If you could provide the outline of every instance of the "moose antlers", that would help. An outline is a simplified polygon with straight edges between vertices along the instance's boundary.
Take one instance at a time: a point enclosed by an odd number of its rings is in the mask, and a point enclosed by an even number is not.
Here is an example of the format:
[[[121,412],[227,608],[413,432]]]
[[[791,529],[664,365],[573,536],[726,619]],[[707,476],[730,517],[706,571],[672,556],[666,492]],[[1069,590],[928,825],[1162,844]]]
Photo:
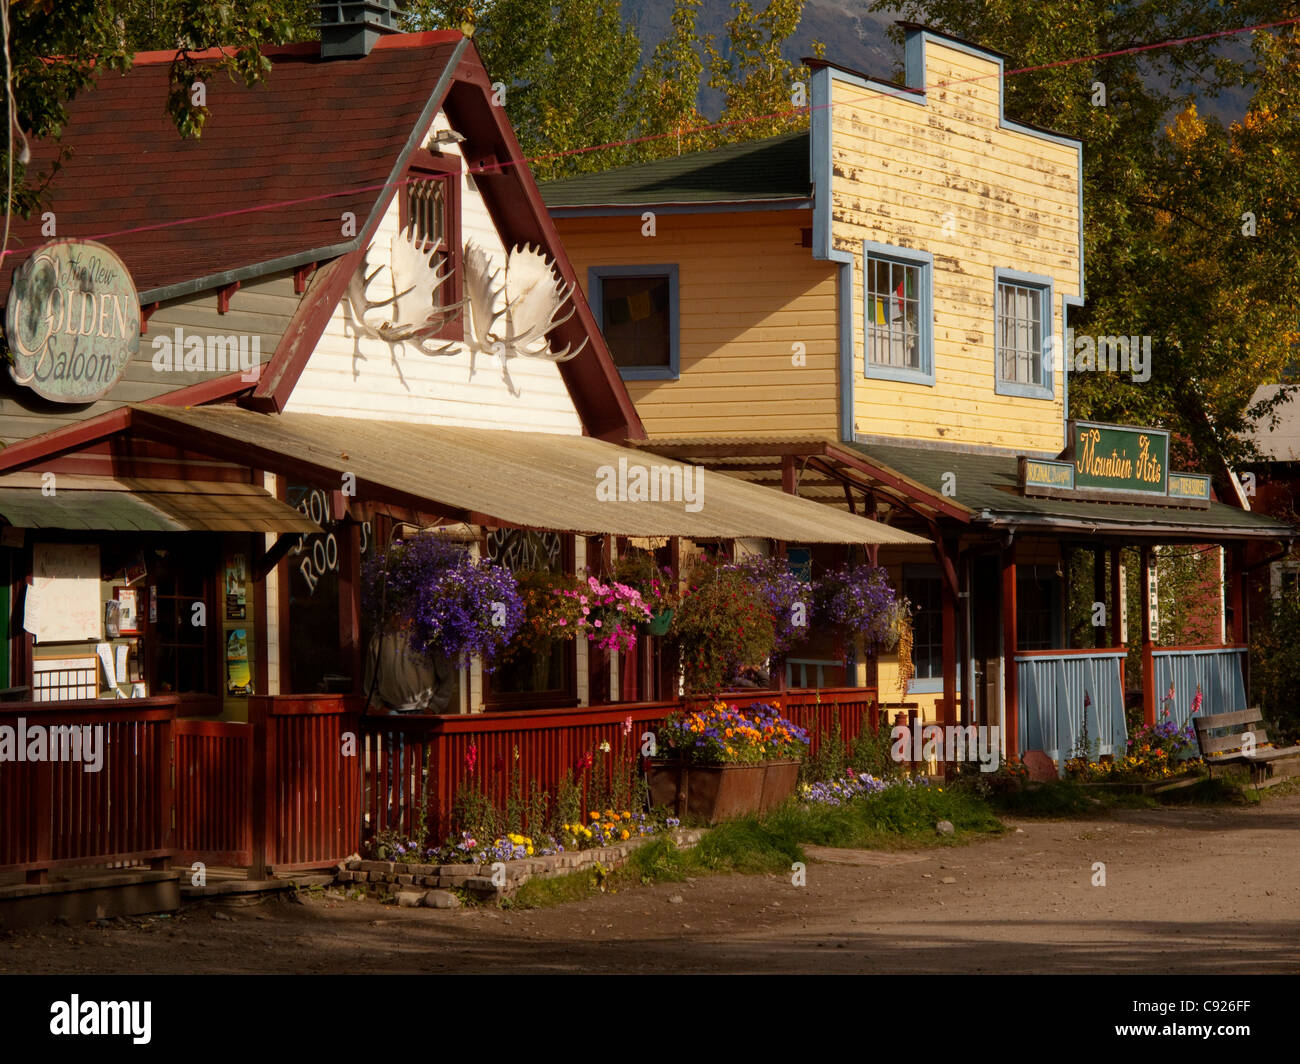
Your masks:
[[[575,307],[562,314],[574,291],[574,284],[566,284],[556,274],[551,260],[539,249],[529,245],[509,251],[504,267],[493,267],[488,251],[471,241],[464,248],[465,299],[452,307],[434,308],[434,294],[450,275],[434,267],[431,256],[417,247],[409,229],[391,241],[391,271],[394,296],[375,301],[368,297],[369,288],[384,268],[382,264],[369,274],[364,261],[350,280],[346,294],[350,315],[359,334],[392,342],[413,340],[426,355],[456,354],[463,345],[457,342],[432,345],[431,340],[462,308],[469,310],[464,346],[471,355],[471,368],[478,353],[498,357],[506,383],[515,391],[508,372],[508,361],[515,357],[538,358],[554,362],[567,361],[581,352],[587,342],[553,351],[547,335],[574,315]],[[374,312],[390,306],[389,320],[377,325]]]
[[[370,286],[385,267],[381,265],[367,275],[367,263],[364,259],[350,280],[345,295],[354,326],[361,335],[392,342],[413,341],[428,354],[441,353],[426,347],[427,343],[461,312],[464,302],[444,307],[435,306],[435,293],[451,276],[450,270],[440,271],[434,260],[434,255],[419,246],[410,226],[390,240],[390,271],[394,295],[374,302],[368,295]],[[390,320],[377,325],[371,316],[373,312],[385,307],[392,307]]]

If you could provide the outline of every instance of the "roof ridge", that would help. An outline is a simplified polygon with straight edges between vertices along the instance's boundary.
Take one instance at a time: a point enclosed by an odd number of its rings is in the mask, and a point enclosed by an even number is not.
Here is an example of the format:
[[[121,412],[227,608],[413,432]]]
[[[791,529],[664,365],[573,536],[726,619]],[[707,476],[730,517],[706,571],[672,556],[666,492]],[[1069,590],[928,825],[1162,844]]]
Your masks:
[[[622,166],[560,178],[541,183],[543,189],[554,187],[570,182],[625,173],[638,169],[656,167],[675,162],[683,162],[689,159],[701,159],[707,156],[747,148],[755,148],[765,145],[771,145],[778,141],[810,136],[810,130],[804,129],[751,140],[743,140],[706,149],[678,154],[640,162],[626,164]]]
[[[384,35],[378,39],[372,49],[417,48],[455,42],[465,35],[458,30],[446,29],[413,33]],[[259,50],[265,56],[320,56],[320,40],[309,40],[278,45],[265,45]],[[133,66],[172,63],[180,49],[170,49],[141,51],[134,54],[132,62]],[[188,53],[191,59],[199,61],[217,60],[229,56],[222,46],[218,46]],[[333,63],[341,60],[326,60]]]

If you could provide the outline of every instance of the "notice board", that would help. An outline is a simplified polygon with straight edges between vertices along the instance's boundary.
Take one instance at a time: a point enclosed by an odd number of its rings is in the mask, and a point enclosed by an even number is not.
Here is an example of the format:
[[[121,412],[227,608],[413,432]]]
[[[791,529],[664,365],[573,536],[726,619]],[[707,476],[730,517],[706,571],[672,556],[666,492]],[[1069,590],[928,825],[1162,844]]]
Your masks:
[[[24,628],[35,636],[37,643],[101,640],[102,614],[100,571],[100,551],[98,545],[37,543],[33,547],[33,579],[26,593]]]

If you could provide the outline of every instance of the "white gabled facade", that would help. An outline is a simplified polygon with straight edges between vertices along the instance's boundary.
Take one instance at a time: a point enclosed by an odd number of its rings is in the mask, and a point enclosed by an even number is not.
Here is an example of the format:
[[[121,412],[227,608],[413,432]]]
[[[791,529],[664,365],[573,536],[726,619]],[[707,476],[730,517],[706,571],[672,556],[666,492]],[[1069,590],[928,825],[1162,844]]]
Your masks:
[[[582,434],[582,425],[557,365],[544,359],[520,357],[508,360],[514,391],[506,384],[498,358],[480,355],[473,359],[462,343],[452,355],[426,355],[414,345],[358,335],[350,322],[344,301],[340,300],[292,393],[285,410],[397,421],[564,434]],[[475,243],[486,250],[503,277],[507,251],[473,179],[461,167],[461,244]],[[388,259],[390,241],[400,232],[398,197],[394,197],[371,244],[370,271]],[[434,123],[434,131],[450,128],[442,112]],[[458,145],[439,145],[443,153],[458,153]],[[376,280],[376,290],[388,276]]]

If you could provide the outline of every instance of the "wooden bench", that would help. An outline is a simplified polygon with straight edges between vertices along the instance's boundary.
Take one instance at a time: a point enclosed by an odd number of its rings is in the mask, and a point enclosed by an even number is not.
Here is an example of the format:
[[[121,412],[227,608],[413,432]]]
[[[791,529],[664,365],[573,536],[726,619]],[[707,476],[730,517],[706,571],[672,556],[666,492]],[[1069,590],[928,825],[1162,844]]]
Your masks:
[[[1196,737],[1204,761],[1211,776],[1213,767],[1228,764],[1246,764],[1256,787],[1280,782],[1300,771],[1300,746],[1273,748],[1264,728],[1260,708],[1194,718]]]

